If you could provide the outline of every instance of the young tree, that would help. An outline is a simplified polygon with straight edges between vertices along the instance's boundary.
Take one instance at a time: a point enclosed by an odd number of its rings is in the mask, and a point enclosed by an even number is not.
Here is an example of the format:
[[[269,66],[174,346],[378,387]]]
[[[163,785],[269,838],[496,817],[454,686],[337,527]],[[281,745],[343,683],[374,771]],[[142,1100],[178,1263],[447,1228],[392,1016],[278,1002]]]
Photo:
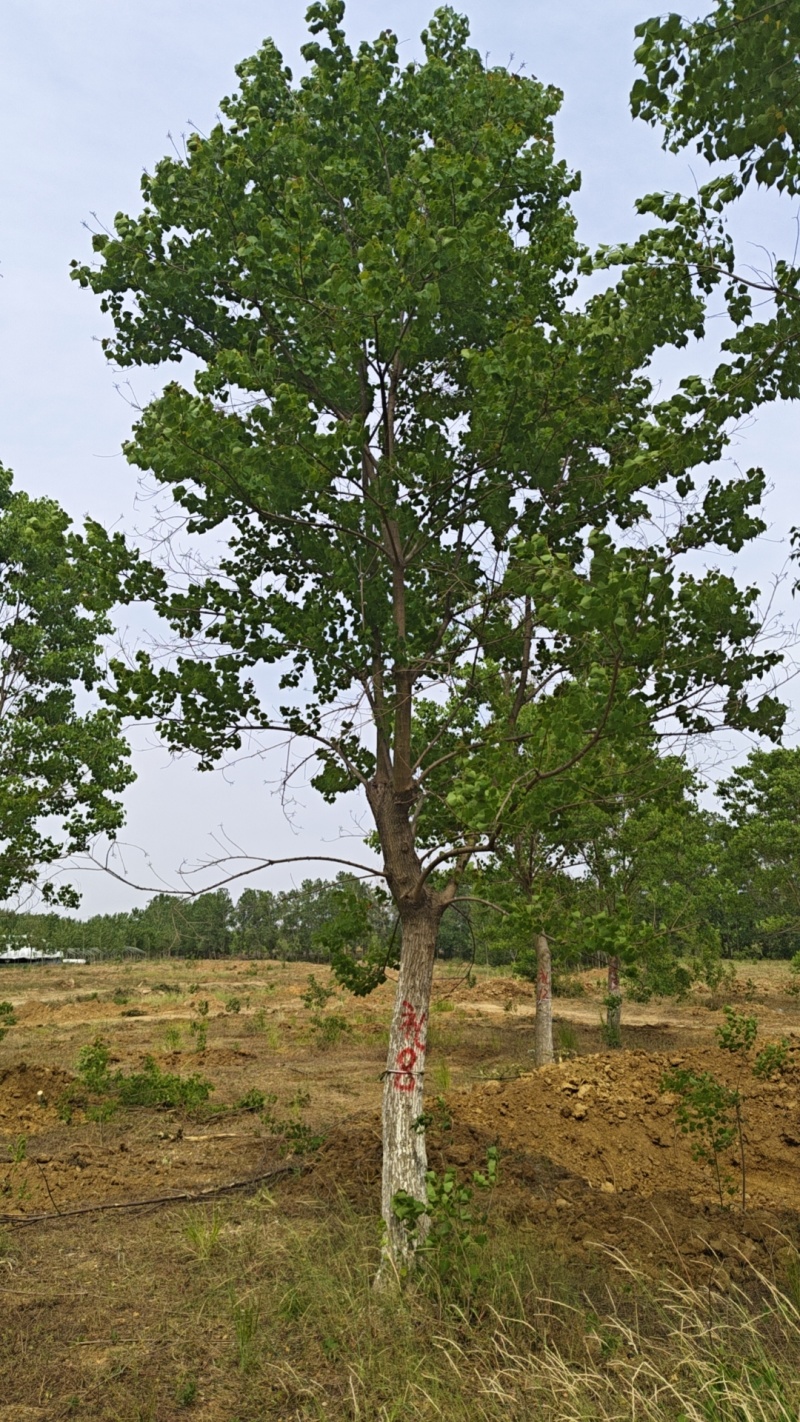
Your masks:
[[[121,538],[108,539],[99,525],[88,524],[84,537],[70,530],[70,519],[52,499],[32,499],[12,486],[12,475],[0,466],[0,902],[39,883],[41,871],[69,854],[85,850],[96,834],[112,835],[123,821],[119,795],[133,778],[117,715],[109,709],[82,710],[82,692],[94,690],[102,676],[102,641],[112,630],[107,614],[117,598],[119,572],[127,560]],[[48,880],[42,888],[48,901],[77,904],[77,894],[68,884],[57,890]]]
[[[693,469],[718,457],[736,401],[691,380],[670,400],[656,401],[644,370],[655,347],[702,332],[704,300],[685,263],[661,269],[645,256],[610,289],[579,307],[575,298],[579,271],[591,268],[566,201],[577,182],[554,157],[551,122],[560,96],[535,80],[484,65],[460,16],[440,9],[423,35],[424,61],[400,67],[393,34],[351,51],[342,29],[342,0],[309,8],[308,71],[296,86],[272,43],[238,67],[241,85],[208,138],[192,134],[184,157],[164,159],[143,181],[144,211],[94,238],[97,266],[76,266],[75,278],[101,295],[114,324],[107,355],[122,367],[192,356],[195,389],[173,382],[143,412],[125,452],[169,489],[198,537],[222,530],[229,546],[216,571],[171,587],[165,573],[152,568],[149,596],[179,639],[174,662],[117,667],[117,706],[156,718],[169,745],[194,751],[207,769],[259,731],[289,732],[314,748],[321,768],[313,783],[328,798],[361,786],[372,814],[386,882],[400,921],[402,946],[385,1081],[383,1207],[389,1256],[408,1258],[410,1242],[391,1205],[400,1189],[425,1201],[425,1143],[420,1129],[428,1010],[437,930],[472,856],[491,848],[500,816],[531,787],[524,766],[513,790],[436,842],[419,838],[428,781],[481,745],[506,742],[508,722],[483,701],[479,669],[488,650],[512,681],[511,703],[548,700],[559,714],[558,689],[575,668],[588,677],[593,724],[572,727],[576,756],[597,739],[614,705],[646,696],[645,681],[692,726],[708,720],[707,696],[720,686],[727,720],[767,728],[778,714],[772,701],[750,708],[746,688],[766,662],[754,652],[754,597],[720,574],[677,577],[681,552],[717,542],[736,547],[762,527],[749,510],[763,482],[757,473],[725,485],[714,478],[692,507]],[[648,518],[661,492],[685,501],[680,526],[659,544]],[[254,673],[261,666],[278,667],[286,705],[273,710]],[[456,709],[445,737],[440,720],[424,709],[449,700]]]

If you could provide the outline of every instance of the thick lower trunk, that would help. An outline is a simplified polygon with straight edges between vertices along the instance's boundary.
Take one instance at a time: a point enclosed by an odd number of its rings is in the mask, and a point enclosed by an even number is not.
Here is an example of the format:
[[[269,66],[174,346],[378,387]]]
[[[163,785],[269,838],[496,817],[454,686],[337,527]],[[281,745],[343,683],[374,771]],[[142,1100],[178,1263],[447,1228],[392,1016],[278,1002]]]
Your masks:
[[[608,983],[606,1032],[608,1045],[615,1047],[620,1045],[621,1035],[622,995],[620,984],[620,962],[618,956],[612,955],[608,962]]]
[[[404,915],[401,961],[394,1010],[391,1024],[382,1113],[383,1151],[382,1212],[385,1228],[384,1255],[378,1282],[394,1277],[412,1262],[415,1245],[424,1239],[426,1222],[422,1217],[413,1236],[393,1212],[393,1200],[400,1191],[425,1204],[427,1161],[423,1115],[425,1061],[432,978],[439,914],[433,905],[426,905],[410,915]]]
[[[536,1005],[534,1039],[534,1062],[537,1067],[546,1065],[554,1061],[552,1015],[552,971],[550,947],[545,934],[538,934],[536,940],[536,956],[537,966],[536,989]]]

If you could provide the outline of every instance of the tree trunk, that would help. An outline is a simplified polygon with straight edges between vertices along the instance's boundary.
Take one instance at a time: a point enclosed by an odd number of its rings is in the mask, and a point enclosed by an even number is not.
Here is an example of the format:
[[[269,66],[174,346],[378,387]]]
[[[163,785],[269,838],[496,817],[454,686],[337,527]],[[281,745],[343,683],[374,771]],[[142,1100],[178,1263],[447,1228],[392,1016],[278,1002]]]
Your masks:
[[[612,1047],[618,1047],[621,1043],[621,1029],[622,995],[620,985],[620,961],[618,956],[612,954],[608,961],[608,985],[606,1031],[607,1044]]]
[[[550,948],[547,938],[544,934],[538,934],[536,940],[537,975],[536,980],[536,1003],[534,1045],[534,1064],[538,1067],[549,1064],[554,1061],[552,1018],[552,972]]]
[[[382,1113],[383,1155],[382,1210],[385,1232],[382,1262],[376,1282],[379,1286],[399,1277],[401,1271],[411,1265],[415,1246],[425,1238],[427,1222],[424,1216],[419,1220],[414,1241],[403,1223],[395,1217],[391,1203],[400,1190],[425,1204],[427,1161],[424,1127],[422,1123],[425,1061],[434,957],[440,913],[435,905],[429,902],[403,914],[401,960],[394,1011],[391,1024]]]

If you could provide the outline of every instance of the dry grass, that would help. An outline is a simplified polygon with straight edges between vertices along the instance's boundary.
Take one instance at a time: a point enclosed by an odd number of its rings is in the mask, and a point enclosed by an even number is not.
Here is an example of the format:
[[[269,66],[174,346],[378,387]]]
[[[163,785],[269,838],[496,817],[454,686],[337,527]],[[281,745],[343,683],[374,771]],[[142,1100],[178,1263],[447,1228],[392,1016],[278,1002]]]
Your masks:
[[[541,1250],[535,1231],[496,1220],[476,1278],[456,1268],[444,1284],[430,1268],[401,1296],[377,1296],[371,1286],[379,1246],[374,1216],[302,1195],[302,1181],[275,1193],[129,1219],[18,1230],[1,1262],[3,1314],[0,1393],[5,1402],[39,1408],[42,1421],[73,1417],[95,1422],[172,1422],[193,1416],[207,1422],[258,1422],[262,1419],[452,1422],[743,1422],[796,1422],[800,1400],[800,1319],[788,1276],[784,1288],[756,1275],[749,1291],[697,1289],[673,1279],[657,1286],[629,1265],[623,1254],[598,1250],[579,1268]]]
[[[800,1266],[793,1246],[774,1238],[777,1216],[763,1216],[754,1264],[740,1267],[736,1250],[746,1242],[733,1215],[708,1213],[682,1196],[672,1207],[720,1245],[695,1257],[685,1277],[718,1279],[727,1292],[678,1280],[680,1261],[666,1241],[646,1278],[630,1261],[648,1259],[638,1203],[582,1188],[576,1177],[549,1170],[533,1156],[509,1165],[476,1279],[455,1268],[444,1283],[430,1270],[399,1298],[377,1298],[371,1286],[379,1249],[376,1192],[367,1177],[392,987],[365,1003],[335,1000],[327,1010],[346,1013],[351,1030],[326,1047],[301,1000],[311,965],[157,964],[12,974],[3,993],[20,1004],[19,1022],[2,1043],[0,1074],[26,1058],[28,1078],[40,1067],[73,1070],[79,1049],[101,1031],[127,1072],[138,1068],[144,1051],[162,1053],[164,1070],[209,1073],[217,1088],[213,1100],[231,1106],[250,1088],[278,1094],[276,1112],[340,1134],[325,1170],[256,1194],[227,1196],[213,1204],[11,1227],[0,1234],[0,1418],[9,1422],[180,1422],[311,1422],[434,1422],[796,1422],[800,1411]],[[57,1202],[139,1196],[251,1173],[275,1140],[255,1115],[241,1115],[218,1130],[171,1113],[131,1111],[104,1125],[77,1117],[71,1125],[15,1096],[21,1081],[9,1076],[0,1133],[10,1172],[40,1191],[45,1171]],[[508,982],[482,973],[474,990],[450,985],[444,972],[437,981],[430,1067],[434,1092],[514,1075],[530,1049],[531,1003],[524,997],[507,1013]],[[634,1044],[688,1046],[711,1037],[715,1022],[704,1006],[692,1002],[630,1009]],[[783,1030],[782,965],[753,966],[767,1036]],[[557,1007],[581,1052],[598,1048],[597,1004],[587,996]],[[200,1054],[190,1025],[208,999],[208,1054]],[[13,1143],[28,1135],[27,1159],[13,1164]],[[351,1203],[334,1197],[348,1165]],[[652,1278],[668,1254],[676,1277]],[[564,1132],[577,1130],[559,1109],[552,1114]],[[778,1283],[766,1266],[772,1252]]]

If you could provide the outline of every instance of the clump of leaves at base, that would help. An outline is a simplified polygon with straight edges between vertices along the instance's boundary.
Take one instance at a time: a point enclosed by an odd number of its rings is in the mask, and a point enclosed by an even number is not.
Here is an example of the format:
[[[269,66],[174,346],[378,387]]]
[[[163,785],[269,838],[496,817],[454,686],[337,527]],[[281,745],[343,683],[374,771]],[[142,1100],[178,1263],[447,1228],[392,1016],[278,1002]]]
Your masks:
[[[498,1148],[492,1145],[487,1151],[485,1171],[474,1170],[471,1183],[460,1180],[455,1168],[447,1168],[442,1174],[430,1169],[426,1175],[426,1201],[422,1202],[405,1190],[397,1192],[392,1201],[392,1213],[404,1226],[416,1255],[424,1257],[440,1285],[463,1294],[472,1292],[482,1276],[480,1250],[488,1243],[487,1222],[491,1197],[498,1182]],[[488,1195],[485,1207],[477,1210],[474,1201],[476,1188]],[[429,1225],[423,1236],[420,1226],[424,1216]]]
[[[125,1075],[120,1069],[112,1073],[109,1069],[110,1054],[108,1044],[98,1036],[92,1043],[81,1050],[78,1061],[78,1073],[85,1087],[93,1094],[114,1099],[122,1106],[177,1107],[192,1109],[206,1102],[213,1088],[211,1083],[195,1073],[187,1077],[161,1071],[152,1056],[145,1057],[142,1071]]]

